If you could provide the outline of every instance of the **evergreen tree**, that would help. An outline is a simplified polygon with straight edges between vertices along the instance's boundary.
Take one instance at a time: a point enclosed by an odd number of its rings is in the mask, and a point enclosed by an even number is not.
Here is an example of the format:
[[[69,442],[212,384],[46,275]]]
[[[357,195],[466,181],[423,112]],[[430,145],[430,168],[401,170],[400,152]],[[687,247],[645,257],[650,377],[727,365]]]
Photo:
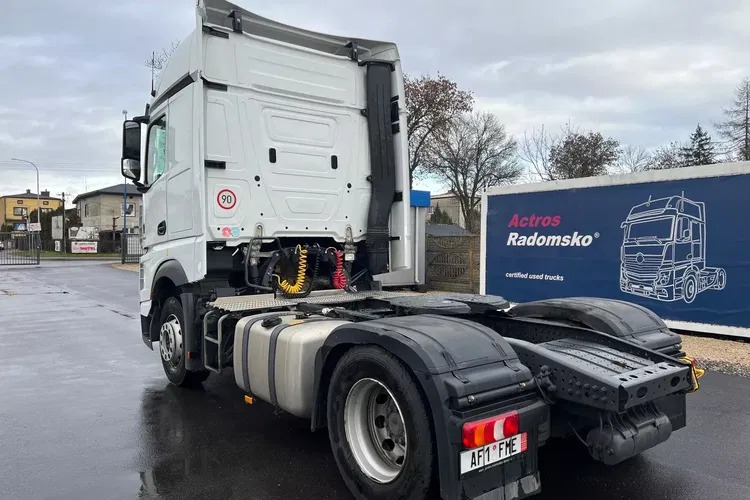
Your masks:
[[[709,134],[698,124],[694,133],[690,137],[690,141],[688,145],[682,148],[681,153],[683,166],[707,165],[716,163],[716,155],[714,145]]]
[[[437,204],[433,213],[430,218],[430,224],[442,224],[453,225],[454,223],[449,215],[439,207],[439,204]]]

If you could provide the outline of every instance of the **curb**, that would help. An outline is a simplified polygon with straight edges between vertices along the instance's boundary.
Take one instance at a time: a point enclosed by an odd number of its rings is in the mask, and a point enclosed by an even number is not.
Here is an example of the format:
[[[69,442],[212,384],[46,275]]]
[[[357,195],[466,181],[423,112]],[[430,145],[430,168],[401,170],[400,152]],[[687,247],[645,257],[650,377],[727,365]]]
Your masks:
[[[119,263],[121,260],[110,258],[91,258],[61,257],[40,257],[40,262],[50,261],[54,261],[75,262],[90,262],[115,263]]]

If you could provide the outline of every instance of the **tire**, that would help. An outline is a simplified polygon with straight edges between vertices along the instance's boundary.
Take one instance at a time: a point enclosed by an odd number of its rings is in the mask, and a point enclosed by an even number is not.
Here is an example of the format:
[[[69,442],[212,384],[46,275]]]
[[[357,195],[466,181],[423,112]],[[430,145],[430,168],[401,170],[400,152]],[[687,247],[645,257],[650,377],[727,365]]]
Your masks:
[[[427,498],[433,488],[436,475],[434,442],[432,421],[414,377],[400,361],[381,347],[368,346],[353,348],[342,357],[335,368],[330,381],[327,408],[327,418],[330,442],[338,468],[346,484],[355,497],[360,500],[414,500]]]
[[[688,304],[692,303],[695,299],[697,295],[697,291],[698,285],[696,277],[694,274],[688,274],[684,279],[682,289],[683,300]]]
[[[160,331],[159,352],[163,368],[170,382],[180,387],[194,387],[199,385],[209,377],[210,371],[188,371],[185,366],[185,359],[182,333],[184,322],[184,316],[181,304],[175,297],[170,297],[165,302],[161,311],[159,333]]]
[[[717,286],[718,290],[721,290],[725,289],[726,285],[726,271],[723,269],[719,269],[717,273]]]

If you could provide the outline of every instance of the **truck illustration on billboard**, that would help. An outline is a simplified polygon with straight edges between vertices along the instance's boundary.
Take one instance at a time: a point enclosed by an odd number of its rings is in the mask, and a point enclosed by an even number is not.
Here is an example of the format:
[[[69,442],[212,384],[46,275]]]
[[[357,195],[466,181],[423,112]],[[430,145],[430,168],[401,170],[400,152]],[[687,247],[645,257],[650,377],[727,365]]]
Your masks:
[[[722,268],[708,267],[706,260],[706,222],[705,203],[692,201],[682,194],[652,200],[650,195],[648,201],[632,207],[626,219],[621,225],[624,230],[620,262],[620,289],[624,292],[662,301],[674,301],[683,300],[687,303],[692,303],[698,294],[708,289],[721,290],[726,286],[726,271]]]

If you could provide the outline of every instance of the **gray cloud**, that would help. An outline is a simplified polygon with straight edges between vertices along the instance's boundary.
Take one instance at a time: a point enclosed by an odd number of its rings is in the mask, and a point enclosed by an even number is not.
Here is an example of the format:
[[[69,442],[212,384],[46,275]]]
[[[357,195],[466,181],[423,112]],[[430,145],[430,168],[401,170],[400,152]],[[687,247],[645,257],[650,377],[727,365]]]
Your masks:
[[[375,4],[359,0],[342,3],[337,0],[281,0],[261,6],[259,2],[237,1],[266,17],[311,29],[345,35],[394,40],[400,47],[404,68],[412,74],[441,71],[475,93],[479,106],[495,111],[514,134],[543,125],[553,129],[567,121],[617,137],[623,142],[653,146],[687,137],[698,121],[709,127],[731,98],[732,88],[745,76],[750,76],[750,63],[744,52],[750,39],[745,20],[750,18],[750,4],[741,0],[724,0],[710,5],[694,0],[599,2],[592,0],[519,2],[388,0]],[[140,114],[148,98],[150,75],[142,62],[154,51],[188,35],[193,26],[193,0],[125,0],[117,2],[10,0],[0,19],[0,168],[3,172],[0,194],[34,187],[35,178],[30,167],[6,162],[13,155],[35,161],[41,166],[42,188],[74,193],[120,181],[118,170],[122,110]]]

